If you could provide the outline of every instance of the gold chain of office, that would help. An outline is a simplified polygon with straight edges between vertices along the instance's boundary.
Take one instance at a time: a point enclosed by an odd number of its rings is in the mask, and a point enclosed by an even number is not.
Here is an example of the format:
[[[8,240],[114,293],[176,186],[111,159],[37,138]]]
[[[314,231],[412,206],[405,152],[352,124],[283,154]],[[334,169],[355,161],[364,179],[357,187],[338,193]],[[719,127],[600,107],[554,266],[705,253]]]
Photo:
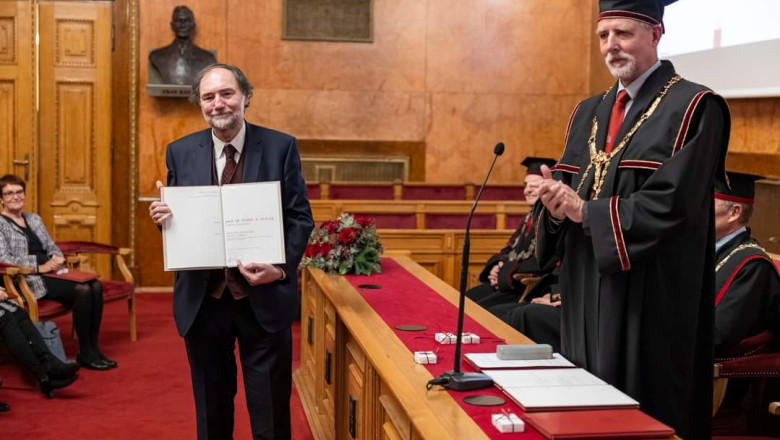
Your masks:
[[[758,244],[754,243],[747,243],[739,246],[734,249],[722,260],[716,265],[715,272],[717,273],[733,255],[737,253],[742,250],[750,248],[754,248],[759,250],[766,254],[766,250]]]
[[[591,135],[588,141],[590,157],[590,161],[581,179],[577,189],[578,193],[586,180],[591,169],[595,168],[594,175],[594,180],[592,188],[593,200],[597,200],[603,184],[606,179],[608,169],[612,159],[627,145],[635,133],[654,112],[671,87],[678,83],[682,78],[678,75],[674,75],[665,86],[658,94],[648,109],[642,115],[617,146],[609,153],[602,150],[597,150],[596,145],[596,136],[598,129],[598,124],[597,117],[594,116],[592,124]]]

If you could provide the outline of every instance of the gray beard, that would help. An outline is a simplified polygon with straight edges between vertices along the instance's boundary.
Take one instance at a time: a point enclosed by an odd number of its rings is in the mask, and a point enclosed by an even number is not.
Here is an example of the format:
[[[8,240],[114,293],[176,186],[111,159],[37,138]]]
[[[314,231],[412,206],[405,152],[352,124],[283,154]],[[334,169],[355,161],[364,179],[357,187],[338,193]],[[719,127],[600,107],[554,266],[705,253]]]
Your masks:
[[[221,117],[224,115],[214,116],[204,116],[204,118],[209,125],[213,128],[219,130],[223,130],[236,128],[241,123],[242,117],[236,114],[232,114],[229,118]]]
[[[605,58],[605,63],[609,71],[612,76],[619,80],[623,80],[635,77],[636,69],[636,65],[635,60],[629,59],[625,66],[621,67],[616,67],[612,66],[609,62],[609,57]]]

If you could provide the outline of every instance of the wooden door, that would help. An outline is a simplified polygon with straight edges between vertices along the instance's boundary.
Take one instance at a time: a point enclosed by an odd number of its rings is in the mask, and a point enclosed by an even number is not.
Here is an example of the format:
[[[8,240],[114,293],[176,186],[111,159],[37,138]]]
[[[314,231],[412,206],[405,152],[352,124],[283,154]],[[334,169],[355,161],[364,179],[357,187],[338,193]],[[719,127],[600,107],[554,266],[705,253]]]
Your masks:
[[[111,238],[111,98],[112,2],[103,1],[93,2],[49,1],[40,0],[39,4],[40,64],[40,127],[39,212],[55,240],[88,240],[109,243]],[[101,273],[108,274],[107,261],[98,265]]]
[[[0,174],[13,173],[26,179],[28,187],[26,204],[28,209],[35,210],[37,206],[36,155],[37,116],[35,102],[36,85],[34,32],[33,24],[34,5],[29,1],[0,1]]]

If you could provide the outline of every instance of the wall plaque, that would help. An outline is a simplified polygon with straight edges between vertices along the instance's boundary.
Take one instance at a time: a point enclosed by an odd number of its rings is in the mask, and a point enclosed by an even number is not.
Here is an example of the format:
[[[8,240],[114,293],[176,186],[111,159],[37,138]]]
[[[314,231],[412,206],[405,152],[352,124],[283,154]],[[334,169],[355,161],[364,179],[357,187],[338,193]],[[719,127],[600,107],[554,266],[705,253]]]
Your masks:
[[[367,42],[373,42],[373,0],[285,0],[284,5],[283,30],[283,39],[292,40]]]

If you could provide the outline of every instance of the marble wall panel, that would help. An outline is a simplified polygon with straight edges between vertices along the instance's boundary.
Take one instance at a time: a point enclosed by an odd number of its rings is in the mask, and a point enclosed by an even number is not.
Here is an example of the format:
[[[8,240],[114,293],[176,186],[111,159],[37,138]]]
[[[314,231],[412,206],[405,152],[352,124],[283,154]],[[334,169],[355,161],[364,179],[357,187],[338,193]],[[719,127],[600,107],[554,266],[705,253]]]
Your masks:
[[[254,102],[247,111],[248,120],[294,134],[303,139],[371,140],[394,141],[424,141],[426,136],[426,95],[422,93],[391,93],[344,91],[288,90],[272,90],[260,89],[255,91]]]
[[[447,94],[433,94],[431,105],[431,127],[427,139],[426,180],[453,182],[466,181],[481,182],[490,162],[494,145],[498,142],[504,142],[506,149],[504,155],[499,158],[490,182],[518,182],[525,176],[524,168],[519,165],[524,158],[531,155],[558,158],[562,153],[566,127],[570,113],[579,100],[580,96],[558,96],[462,94]]]
[[[258,88],[273,89],[394,91],[425,91],[425,59],[426,2],[418,0],[374,0],[374,43],[311,42],[282,40],[282,0],[264,1],[227,0],[227,9],[230,19],[227,35],[229,43],[227,59],[246,68]]]
[[[584,93],[588,81],[587,73],[590,39],[590,3],[567,0],[482,1],[476,0],[429,0],[427,45],[428,63],[427,83],[431,91],[439,92],[561,94]]]

